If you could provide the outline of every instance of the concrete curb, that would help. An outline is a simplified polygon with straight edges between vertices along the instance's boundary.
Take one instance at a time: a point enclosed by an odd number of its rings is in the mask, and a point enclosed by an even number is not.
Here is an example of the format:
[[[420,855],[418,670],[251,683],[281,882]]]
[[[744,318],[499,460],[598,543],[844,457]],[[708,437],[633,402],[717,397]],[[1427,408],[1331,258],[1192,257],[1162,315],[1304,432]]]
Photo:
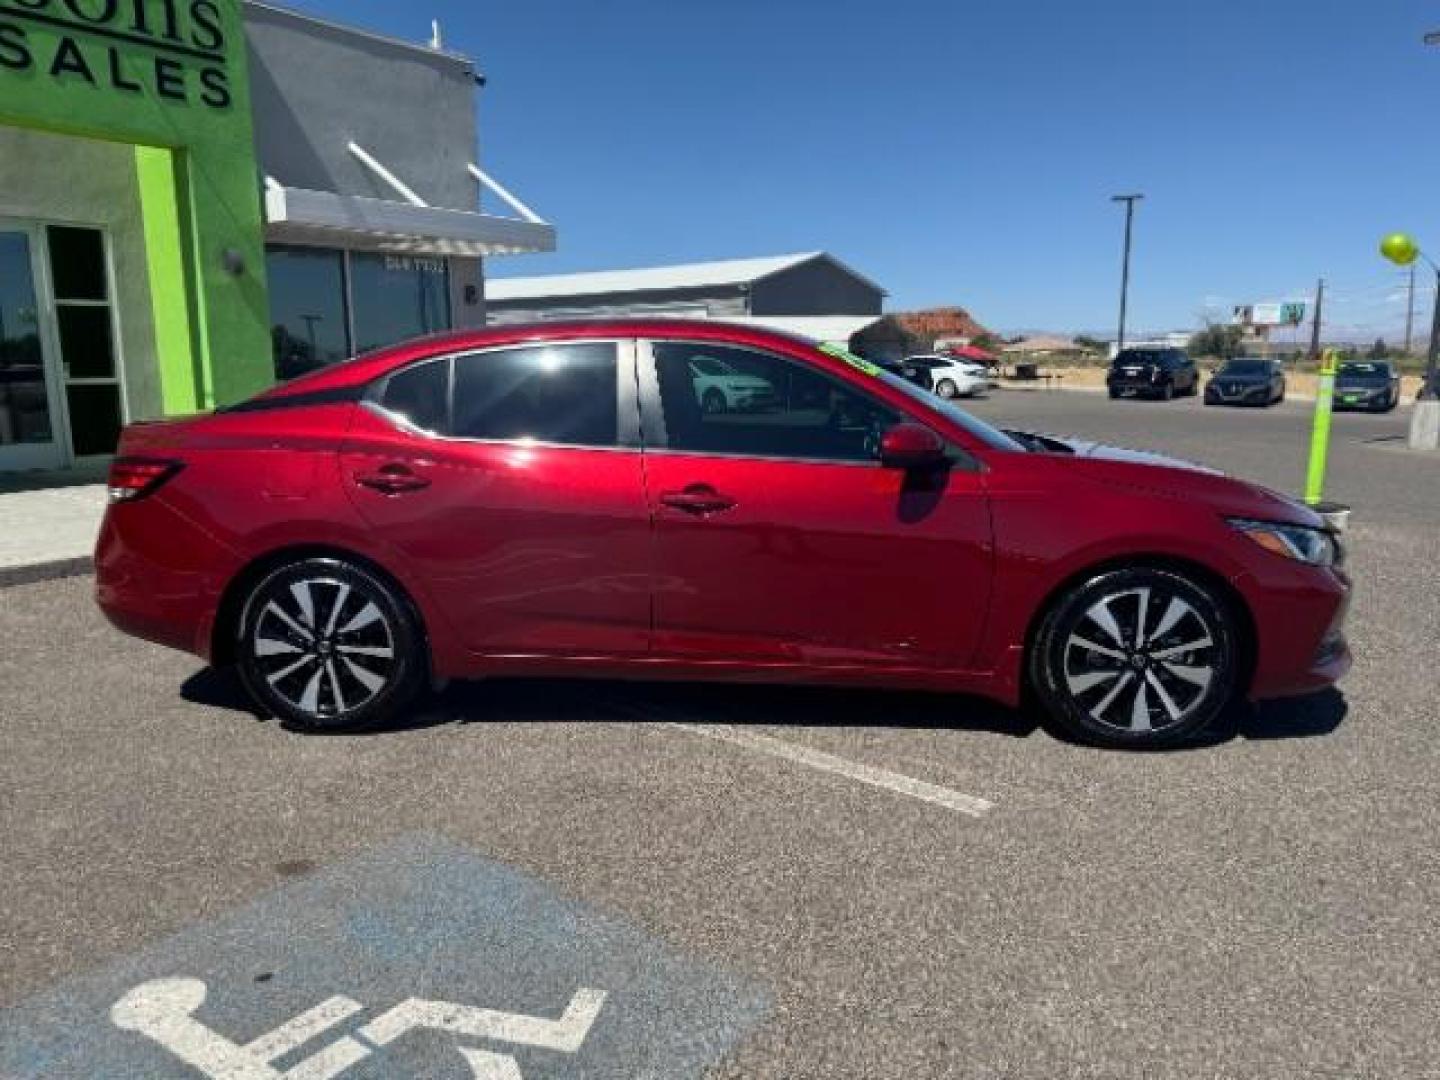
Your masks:
[[[76,558],[10,567],[0,568],[0,589],[92,574],[94,570],[93,557],[85,556]]]

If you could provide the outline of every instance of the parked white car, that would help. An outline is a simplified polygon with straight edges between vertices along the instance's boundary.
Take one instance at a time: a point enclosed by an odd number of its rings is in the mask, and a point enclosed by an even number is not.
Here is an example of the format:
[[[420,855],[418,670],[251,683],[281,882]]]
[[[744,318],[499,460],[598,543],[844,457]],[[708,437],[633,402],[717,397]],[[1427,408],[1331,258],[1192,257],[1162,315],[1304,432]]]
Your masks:
[[[987,368],[982,364],[969,360],[945,356],[927,354],[908,357],[903,363],[908,368],[912,368],[924,378],[916,379],[942,398],[973,397],[986,393],[990,387],[990,377]]]
[[[689,364],[695,395],[704,412],[714,413],[756,411],[774,407],[779,401],[773,385],[761,377],[743,373],[721,359],[703,355],[695,355]]]

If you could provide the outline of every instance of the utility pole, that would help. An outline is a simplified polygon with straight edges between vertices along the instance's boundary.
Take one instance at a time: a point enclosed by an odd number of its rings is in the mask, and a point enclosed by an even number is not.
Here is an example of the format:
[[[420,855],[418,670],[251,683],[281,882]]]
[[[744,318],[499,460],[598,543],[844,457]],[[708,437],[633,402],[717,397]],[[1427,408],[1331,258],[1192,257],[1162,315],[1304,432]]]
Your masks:
[[[1143,194],[1131,194],[1112,196],[1112,202],[1123,202],[1126,208],[1119,318],[1117,341],[1117,353],[1124,349],[1125,337],[1132,233],[1132,227],[1135,202],[1144,199]]]
[[[1407,317],[1405,333],[1404,355],[1408,357],[1411,353],[1412,345],[1415,295],[1415,267],[1413,263],[1409,266],[1408,277],[1408,294]]]
[[[1324,290],[1324,278],[1318,279],[1313,321],[1310,354],[1310,359],[1317,363],[1320,355],[1320,344],[1323,308]]]

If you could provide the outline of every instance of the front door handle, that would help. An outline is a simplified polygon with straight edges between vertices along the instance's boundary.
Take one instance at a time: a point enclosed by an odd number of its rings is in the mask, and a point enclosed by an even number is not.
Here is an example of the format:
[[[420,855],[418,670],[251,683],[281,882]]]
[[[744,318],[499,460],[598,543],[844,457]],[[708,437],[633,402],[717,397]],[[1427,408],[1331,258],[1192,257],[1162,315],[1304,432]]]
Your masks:
[[[356,482],[360,485],[380,492],[387,495],[395,495],[420,490],[430,486],[430,480],[413,472],[407,465],[391,463],[382,466],[375,472],[356,475]]]
[[[660,501],[663,505],[692,514],[703,515],[729,510],[736,505],[736,500],[718,492],[714,488],[704,484],[693,484],[680,491],[665,492],[660,495]]]

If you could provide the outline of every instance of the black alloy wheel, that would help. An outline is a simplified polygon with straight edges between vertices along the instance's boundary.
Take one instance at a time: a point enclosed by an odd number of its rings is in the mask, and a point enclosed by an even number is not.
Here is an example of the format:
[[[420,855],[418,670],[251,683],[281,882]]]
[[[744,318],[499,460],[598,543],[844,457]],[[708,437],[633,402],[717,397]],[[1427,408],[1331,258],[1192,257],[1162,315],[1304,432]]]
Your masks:
[[[1230,606],[1203,584],[1173,571],[1147,567],[1103,572],[1069,591],[1049,612],[1039,630],[1030,657],[1030,684],[1051,716],[1068,731],[1086,742],[1113,747],[1152,748],[1172,746],[1189,740],[1213,722],[1235,693],[1239,675],[1238,632]]]
[[[267,574],[250,592],[239,623],[237,653],[242,681],[260,709],[294,727],[315,730],[357,730],[380,725],[395,718],[421,691],[428,669],[422,636],[408,602],[394,586],[368,570],[340,559],[312,558],[283,566]]]

